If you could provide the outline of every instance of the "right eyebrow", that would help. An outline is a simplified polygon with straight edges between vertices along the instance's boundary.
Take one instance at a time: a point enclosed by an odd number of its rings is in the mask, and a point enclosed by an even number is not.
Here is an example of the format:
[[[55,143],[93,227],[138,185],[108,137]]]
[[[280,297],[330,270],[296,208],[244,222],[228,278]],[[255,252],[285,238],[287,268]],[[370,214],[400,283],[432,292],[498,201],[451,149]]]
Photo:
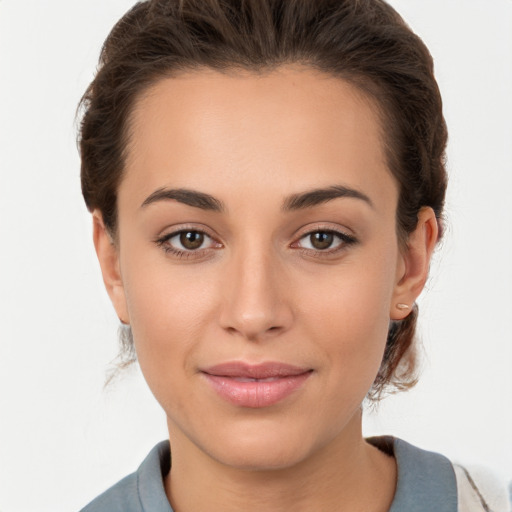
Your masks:
[[[141,205],[142,208],[159,201],[163,201],[174,200],[184,204],[204,210],[219,212],[226,210],[222,202],[209,194],[190,189],[185,189],[181,188],[177,189],[163,188],[159,188],[148,196]]]
[[[327,202],[337,198],[354,198],[362,201],[372,208],[374,208],[373,202],[371,200],[367,195],[356,189],[340,185],[334,185],[329,187],[310,190],[303,193],[295,194],[285,199],[282,210],[291,211],[311,208]]]

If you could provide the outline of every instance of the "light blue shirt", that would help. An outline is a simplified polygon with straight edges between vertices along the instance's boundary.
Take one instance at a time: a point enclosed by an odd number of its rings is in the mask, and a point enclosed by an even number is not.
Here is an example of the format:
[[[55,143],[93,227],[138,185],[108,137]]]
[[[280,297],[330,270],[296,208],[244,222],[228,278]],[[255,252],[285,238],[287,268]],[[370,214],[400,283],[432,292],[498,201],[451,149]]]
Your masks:
[[[397,463],[398,475],[396,492],[389,512],[457,512],[457,489],[455,473],[451,462],[444,456],[419,449],[402,440],[390,437],[376,437],[367,440],[384,451],[393,453]],[[164,478],[170,469],[170,450],[168,441],[163,441],[155,446],[142,463],[136,472],[126,477],[92,501],[80,512],[173,512],[165,493]]]

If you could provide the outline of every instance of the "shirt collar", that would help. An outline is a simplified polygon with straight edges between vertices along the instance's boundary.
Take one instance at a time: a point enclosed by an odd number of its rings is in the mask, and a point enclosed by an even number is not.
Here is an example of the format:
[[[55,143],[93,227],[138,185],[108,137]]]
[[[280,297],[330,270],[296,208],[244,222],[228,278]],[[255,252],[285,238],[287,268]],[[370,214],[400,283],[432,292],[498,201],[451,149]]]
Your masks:
[[[458,507],[456,479],[452,464],[447,458],[439,454],[420,449],[400,439],[386,436],[367,439],[367,441],[385,452],[393,454],[396,460],[398,473],[397,484],[394,499],[388,512],[457,512]]]
[[[378,448],[395,456],[397,463],[398,475],[396,492],[389,512],[457,512],[457,490],[455,476],[452,465],[448,459],[442,455],[417,448],[402,440],[390,437],[375,437],[367,440]],[[137,487],[140,501],[144,511],[159,512],[173,512],[167,499],[164,487],[164,478],[170,467],[170,454],[169,441],[162,441],[152,449],[137,471]]]

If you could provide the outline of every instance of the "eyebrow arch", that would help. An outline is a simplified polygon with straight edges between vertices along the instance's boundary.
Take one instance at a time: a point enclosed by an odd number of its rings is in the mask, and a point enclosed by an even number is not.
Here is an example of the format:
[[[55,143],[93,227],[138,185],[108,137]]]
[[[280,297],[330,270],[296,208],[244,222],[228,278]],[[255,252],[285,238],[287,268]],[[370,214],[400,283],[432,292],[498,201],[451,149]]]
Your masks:
[[[204,210],[217,212],[221,212],[225,210],[223,203],[214,197],[208,194],[194,190],[181,188],[177,189],[161,188],[156,190],[145,199],[141,206],[143,208],[155,202],[169,200],[175,200],[181,203]]]
[[[340,185],[336,185],[325,188],[315,189],[302,193],[292,195],[285,199],[282,208],[285,211],[291,211],[309,208],[322,204],[337,198],[353,198],[361,200],[367,203],[370,207],[375,208],[370,198],[365,194],[355,189]]]

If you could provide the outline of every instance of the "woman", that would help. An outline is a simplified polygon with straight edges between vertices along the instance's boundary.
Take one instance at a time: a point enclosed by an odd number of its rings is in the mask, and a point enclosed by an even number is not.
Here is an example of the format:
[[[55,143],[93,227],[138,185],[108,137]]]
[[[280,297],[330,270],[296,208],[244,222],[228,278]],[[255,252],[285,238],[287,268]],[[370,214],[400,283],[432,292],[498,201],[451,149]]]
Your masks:
[[[386,390],[409,388],[415,383],[413,338],[417,313],[415,302],[425,283],[433,250],[441,235],[446,179],[444,164],[446,130],[429,51],[388,5],[381,1],[281,1],[161,0],[138,3],[116,26],[104,45],[99,72],[84,97],[80,138],[83,195],[94,221],[94,241],[107,291],[126,331],[128,354],[133,348],[148,385],[166,413],[170,440],[155,447],[137,471],[92,502],[85,511],[308,510],[423,511],[488,510],[487,498],[466,472],[439,455],[425,452],[394,438],[364,439],[361,432],[361,402],[368,397],[376,401]]]

